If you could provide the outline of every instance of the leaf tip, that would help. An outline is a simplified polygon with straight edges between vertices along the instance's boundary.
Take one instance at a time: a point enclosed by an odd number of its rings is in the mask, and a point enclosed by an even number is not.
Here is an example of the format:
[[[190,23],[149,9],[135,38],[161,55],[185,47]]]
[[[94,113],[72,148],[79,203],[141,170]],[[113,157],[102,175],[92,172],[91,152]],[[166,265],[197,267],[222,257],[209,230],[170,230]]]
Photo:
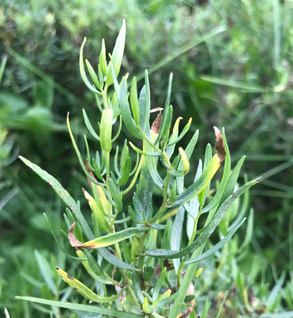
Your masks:
[[[262,178],[263,177],[259,177],[254,180],[257,182],[259,182]]]
[[[224,160],[226,156],[226,152],[224,142],[223,137],[220,130],[215,126],[213,127],[214,129],[216,138],[216,142],[215,147],[217,150],[217,154],[219,162],[220,165]]]

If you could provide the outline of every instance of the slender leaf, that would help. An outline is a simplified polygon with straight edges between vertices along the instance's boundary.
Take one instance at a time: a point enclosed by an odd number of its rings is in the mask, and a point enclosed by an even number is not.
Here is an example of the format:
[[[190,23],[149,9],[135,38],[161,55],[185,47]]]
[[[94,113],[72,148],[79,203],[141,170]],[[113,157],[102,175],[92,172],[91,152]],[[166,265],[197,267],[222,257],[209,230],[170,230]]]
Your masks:
[[[58,307],[70,309],[79,310],[86,312],[101,314],[106,315],[123,318],[144,318],[144,316],[142,315],[136,314],[129,312],[119,311],[102,307],[89,305],[85,305],[66,302],[48,300],[40,298],[23,296],[16,296],[16,299],[30,301],[37,303]]]
[[[256,179],[248,183],[242,187],[236,192],[227,199],[217,211],[203,233],[199,237],[199,238],[187,247],[179,251],[175,251],[159,249],[155,250],[150,250],[146,252],[146,255],[153,257],[162,258],[173,258],[171,259],[182,257],[187,255],[191,253],[207,241],[210,236],[218,225],[226,212],[231,203],[234,201],[248,189],[252,186],[256,184],[260,179]]]
[[[212,255],[224,246],[231,238],[240,226],[244,223],[245,219],[244,219],[232,229],[230,231],[226,236],[215,245],[204,253],[193,259],[186,261],[185,264],[186,265],[198,262],[203,260],[211,256]]]

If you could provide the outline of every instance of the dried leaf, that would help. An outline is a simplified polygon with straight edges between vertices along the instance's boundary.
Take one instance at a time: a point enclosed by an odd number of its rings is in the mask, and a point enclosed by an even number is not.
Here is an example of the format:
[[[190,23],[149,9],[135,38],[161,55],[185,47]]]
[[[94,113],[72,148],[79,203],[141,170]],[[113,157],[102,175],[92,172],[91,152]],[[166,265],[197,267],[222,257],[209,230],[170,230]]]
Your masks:
[[[157,116],[151,127],[151,132],[156,135],[160,134],[159,133],[160,127],[162,121],[162,117],[161,110],[160,112]]]
[[[68,232],[68,237],[70,245],[74,247],[79,247],[83,245],[83,243],[78,240],[75,236],[73,232],[74,229],[76,225],[76,222],[74,222],[71,226]]]
[[[222,135],[219,129],[215,126],[212,128],[214,128],[216,139],[216,143],[215,147],[217,150],[217,154],[220,165],[224,160],[226,156],[226,152]]]

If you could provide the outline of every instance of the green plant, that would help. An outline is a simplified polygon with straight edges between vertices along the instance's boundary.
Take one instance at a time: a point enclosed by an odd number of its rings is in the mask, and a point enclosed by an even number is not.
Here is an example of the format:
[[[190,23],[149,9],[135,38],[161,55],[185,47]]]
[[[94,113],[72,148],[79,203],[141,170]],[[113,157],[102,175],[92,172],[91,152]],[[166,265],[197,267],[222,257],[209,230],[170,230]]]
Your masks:
[[[182,139],[190,128],[191,119],[179,134],[180,116],[171,129],[173,108],[170,104],[172,77],[170,75],[165,108],[151,108],[150,88],[147,70],[145,74],[145,84],[138,96],[136,78],[132,79],[130,93],[128,94],[127,74],[118,82],[118,77],[123,57],[126,27],[124,22],[109,61],[107,62],[104,41],[100,52],[98,69],[96,73],[87,59],[84,61],[83,54],[84,40],[80,53],[80,73],[85,84],[95,95],[101,118],[99,124],[99,134],[95,131],[85,110],[83,110],[84,121],[92,137],[98,141],[100,148],[92,159],[86,135],[84,136],[87,153],[87,161],[83,159],[71,130],[68,113],[67,123],[70,136],[82,168],[87,178],[92,195],[83,188],[84,195],[89,204],[91,211],[92,229],[89,225],[86,213],[82,213],[80,201],[75,201],[56,179],[24,157],[19,158],[50,185],[61,198],[67,206],[64,216],[68,229],[68,238],[70,243],[76,250],[77,257],[68,255],[75,262],[78,258],[91,277],[95,279],[95,285],[91,289],[56,266],[56,271],[60,277],[86,299],[100,304],[96,306],[26,297],[17,297],[21,299],[33,300],[38,303],[71,309],[78,316],[85,317],[84,311],[118,317],[179,317],[195,317],[194,280],[200,275],[202,268],[198,268],[198,262],[220,250],[245,220],[236,218],[229,230],[221,222],[230,205],[238,199],[243,193],[260,180],[259,178],[247,183],[234,192],[238,177],[245,158],[241,158],[231,172],[230,154],[224,131],[214,127],[217,153],[212,157],[212,147],[208,144],[205,152],[204,163],[199,161],[194,182],[187,186],[183,179],[190,169],[190,159],[198,139],[198,130],[194,134],[185,149],[178,147],[178,153],[174,155],[175,147]],[[122,151],[117,145],[114,158],[111,157],[115,143],[121,131],[122,122],[135,143],[142,142],[142,148],[129,141],[130,146],[137,154],[136,162],[133,166],[127,141],[123,142]],[[210,248],[205,249],[206,242],[218,226],[222,228],[224,236],[218,243]],[[210,190],[210,183],[224,160],[224,165],[222,178],[213,196]],[[150,114],[159,111],[153,125],[149,126]],[[59,279],[58,292],[67,296],[68,289],[61,289],[61,283]],[[132,206],[126,206],[126,198],[132,192]],[[159,207],[156,207],[154,196],[155,191],[160,196]],[[89,81],[85,71],[85,63],[93,84]],[[113,126],[117,125],[117,133],[113,138]],[[171,218],[175,217],[172,225]],[[113,84],[114,90],[110,90]]]

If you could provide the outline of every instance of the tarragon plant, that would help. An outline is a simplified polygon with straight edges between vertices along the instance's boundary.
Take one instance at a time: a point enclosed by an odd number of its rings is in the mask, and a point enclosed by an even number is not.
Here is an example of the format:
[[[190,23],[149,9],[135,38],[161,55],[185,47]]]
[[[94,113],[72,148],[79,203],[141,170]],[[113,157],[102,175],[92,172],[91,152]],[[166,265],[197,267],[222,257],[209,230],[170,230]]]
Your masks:
[[[230,205],[234,201],[250,187],[257,183],[259,178],[247,183],[234,192],[240,170],[245,158],[241,158],[232,171],[229,151],[224,131],[214,127],[216,139],[216,154],[212,156],[212,146],[207,145],[203,162],[199,161],[193,183],[187,184],[185,177],[190,169],[190,160],[198,138],[198,130],[194,133],[185,149],[176,146],[189,130],[191,123],[191,118],[179,133],[180,116],[172,126],[173,108],[170,104],[172,76],[170,76],[164,108],[151,108],[150,84],[147,70],[145,74],[145,84],[138,95],[136,77],[129,86],[127,74],[118,81],[125,43],[126,27],[124,22],[109,61],[107,61],[104,40],[100,52],[98,69],[94,70],[89,61],[83,58],[84,39],[80,52],[80,73],[85,84],[95,96],[101,117],[97,128],[93,126],[84,109],[83,114],[86,127],[99,146],[93,158],[85,135],[84,139],[87,151],[86,158],[81,155],[70,127],[69,113],[67,117],[68,130],[79,161],[88,181],[87,190],[82,189],[91,211],[91,226],[89,223],[90,215],[88,211],[81,211],[80,201],[75,201],[56,179],[33,163],[23,157],[19,158],[43,179],[48,182],[68,207],[64,216],[68,229],[68,237],[70,245],[75,248],[77,256],[68,256],[80,261],[88,273],[100,288],[88,287],[61,268],[56,267],[57,272],[65,282],[92,304],[88,305],[33,298],[35,302],[77,310],[82,318],[82,312],[90,312],[107,316],[134,318],[147,317],[195,317],[194,281],[204,267],[198,267],[199,262],[223,247],[245,220],[238,220],[231,225],[220,241],[209,249],[205,249],[205,245],[211,235],[219,225]],[[210,190],[210,182],[224,161],[222,178],[215,193]],[[114,148],[123,125],[132,139]],[[161,193],[161,199],[154,204],[154,190]],[[137,156],[136,164],[132,162],[129,145]],[[150,126],[150,115],[153,111],[158,113],[155,120]],[[204,213],[205,223],[197,223]],[[131,195],[132,203],[124,200]],[[200,229],[197,224],[205,224]],[[86,74],[85,65],[90,77]]]

